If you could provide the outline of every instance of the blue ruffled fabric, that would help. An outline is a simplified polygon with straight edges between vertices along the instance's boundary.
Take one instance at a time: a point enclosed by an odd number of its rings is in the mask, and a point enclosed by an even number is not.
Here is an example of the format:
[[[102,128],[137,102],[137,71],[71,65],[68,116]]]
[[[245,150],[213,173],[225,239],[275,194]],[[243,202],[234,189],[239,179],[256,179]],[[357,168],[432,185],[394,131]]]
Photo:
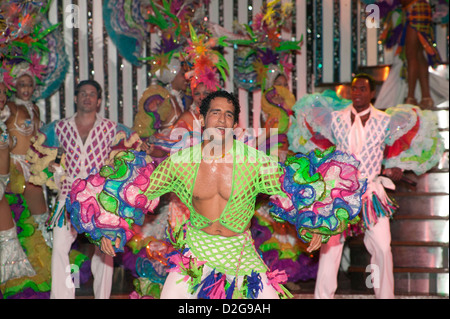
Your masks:
[[[366,180],[358,180],[357,168],[360,163],[352,156],[337,150],[333,147],[323,153],[317,150],[306,155],[300,153],[287,159],[286,163],[282,164],[286,170],[282,178],[282,188],[292,202],[292,207],[287,207],[277,199],[272,197],[269,204],[271,207],[270,212],[276,219],[289,222],[295,226],[299,235],[303,240],[308,241],[310,235],[301,235],[303,229],[310,229],[325,236],[326,241],[330,236],[342,232],[349,223],[357,222],[362,203],[361,198],[366,188]],[[330,168],[339,169],[339,174],[333,173],[329,177],[327,173]]]
[[[85,180],[78,180],[74,182],[74,187],[70,193],[66,201],[66,208],[71,220],[72,224],[78,233],[85,233],[92,242],[99,245],[102,237],[115,241],[118,237],[125,240],[121,240],[120,247],[115,250],[119,251],[123,251],[124,246],[133,234],[130,229],[132,224],[142,225],[147,211],[140,207],[136,204],[132,205],[126,201],[123,195],[123,189],[133,181],[137,174],[138,170],[147,166],[146,157],[144,152],[129,152],[121,152],[120,155],[115,157],[113,167],[107,166],[103,166],[98,174],[92,175]],[[101,193],[95,194],[85,186],[97,178],[105,178]],[[120,224],[113,223],[108,225],[108,214],[114,215],[120,217]],[[79,198],[84,198],[87,194],[88,198],[81,203]],[[104,214],[100,222],[99,218],[100,214]],[[90,220],[87,220],[90,215]]]
[[[150,280],[154,283],[164,284],[165,281],[167,277],[167,273],[161,274],[160,274],[154,266],[151,260],[147,258],[138,257],[137,261],[136,262],[136,271],[138,276],[140,277],[144,277]]]

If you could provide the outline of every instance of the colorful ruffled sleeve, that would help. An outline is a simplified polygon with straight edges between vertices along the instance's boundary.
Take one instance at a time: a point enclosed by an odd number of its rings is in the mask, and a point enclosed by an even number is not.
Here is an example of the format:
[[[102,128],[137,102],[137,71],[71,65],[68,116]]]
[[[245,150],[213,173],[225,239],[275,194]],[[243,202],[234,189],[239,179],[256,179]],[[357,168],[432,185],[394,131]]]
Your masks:
[[[55,182],[54,174],[48,171],[49,163],[55,160],[57,155],[60,144],[58,137],[56,135],[56,127],[58,120],[51,123],[43,126],[42,126],[35,137],[31,141],[30,147],[26,155],[26,159],[30,164],[30,182],[37,185],[45,185],[53,189],[58,189],[58,188]],[[64,166],[64,155],[61,161],[61,165]]]
[[[142,142],[138,134],[138,133],[124,125],[119,123],[117,123],[115,139],[111,145],[111,149],[110,158],[112,158],[119,152],[131,149],[134,150],[140,150],[140,146]]]
[[[149,178],[153,171],[154,167],[143,152],[124,151],[117,154],[112,165],[103,166],[97,174],[91,175],[86,179],[77,179],[74,183],[71,191],[66,201],[66,208],[70,216],[72,224],[78,233],[85,233],[92,242],[99,245],[102,237],[108,238],[113,242],[118,238],[122,239],[118,251],[122,251],[125,244],[134,234],[132,228],[133,224],[142,225],[146,212],[152,212],[159,202],[159,198],[149,199],[141,192],[149,185]]]
[[[117,238],[121,238],[120,247],[116,251],[123,251],[124,245],[135,235],[132,228],[134,224],[142,225],[146,212],[152,212],[159,203],[159,196],[172,191],[172,178],[173,170],[170,159],[165,160],[155,169],[150,158],[143,152],[130,151],[119,152],[114,158],[113,163],[102,167],[99,173],[90,176],[86,179],[77,179],[74,183],[66,203],[66,208],[70,216],[72,224],[78,233],[84,233],[93,243],[100,245],[101,238],[105,237],[114,242]]]
[[[284,173],[280,179],[282,191],[286,194],[287,198],[280,196],[271,196],[270,211],[274,218],[279,221],[287,221],[296,227],[298,236],[305,241],[310,241],[313,233],[322,234],[324,242],[328,241],[329,237],[343,232],[349,225],[359,221],[358,215],[361,208],[361,198],[366,188],[366,180],[358,180],[358,170],[359,162],[352,156],[336,150],[332,147],[324,152],[317,150],[305,155],[300,153],[288,158],[283,165]],[[306,233],[302,234],[305,229]]]
[[[344,108],[351,104],[351,100],[342,99],[336,95],[335,91],[327,90],[322,93],[308,94],[301,98],[293,107],[294,115],[292,122],[287,134],[289,145],[289,149],[295,152],[308,153],[318,148],[324,150],[334,145],[334,138],[331,129],[332,116],[331,113]]]
[[[405,104],[386,109],[386,113],[391,116],[389,129],[390,133],[387,138],[383,164],[387,168],[397,167],[406,170],[410,170],[419,176],[438,164],[442,157],[445,149],[443,140],[439,133],[436,116],[432,111],[424,110],[412,105]]]

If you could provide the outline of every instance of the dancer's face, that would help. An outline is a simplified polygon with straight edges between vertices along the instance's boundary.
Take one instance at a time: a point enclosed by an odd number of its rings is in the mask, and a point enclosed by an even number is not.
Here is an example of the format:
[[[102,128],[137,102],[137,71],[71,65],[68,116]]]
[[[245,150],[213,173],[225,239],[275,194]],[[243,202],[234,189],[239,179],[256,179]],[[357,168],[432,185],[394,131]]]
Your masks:
[[[186,91],[188,83],[185,77],[185,72],[183,68],[182,67],[171,83],[174,90],[181,91]]]
[[[280,74],[275,80],[273,84],[275,86],[282,86],[286,88],[289,88],[288,83],[286,76]]]
[[[75,101],[77,105],[77,111],[79,111],[87,113],[95,111],[96,113],[99,109],[101,104],[101,100],[98,96],[97,90],[94,86],[89,84],[85,84],[80,88],[78,93],[76,97],[75,96]]]
[[[7,89],[5,84],[4,83],[0,83],[0,110],[4,110],[3,109],[7,101]]]
[[[376,91],[371,91],[370,87],[369,80],[364,78],[356,78],[352,81],[351,90],[351,97],[353,104],[354,108],[358,111],[359,110],[363,110],[370,106],[371,101],[374,97]]]
[[[200,120],[203,127],[205,127],[205,139],[209,139],[208,136],[214,136],[214,141],[221,142],[225,142],[228,138],[232,138],[233,130],[238,125],[235,122],[235,112],[234,105],[224,97],[216,97],[211,101],[209,110],[204,118],[203,115],[200,115]]]
[[[192,93],[193,97],[193,101],[196,106],[200,106],[202,101],[205,97],[211,93],[211,92],[203,83],[199,83],[193,90]]]
[[[31,100],[34,89],[34,83],[32,78],[28,75],[23,75],[18,78],[16,85],[16,96],[20,99],[26,101],[27,101]]]

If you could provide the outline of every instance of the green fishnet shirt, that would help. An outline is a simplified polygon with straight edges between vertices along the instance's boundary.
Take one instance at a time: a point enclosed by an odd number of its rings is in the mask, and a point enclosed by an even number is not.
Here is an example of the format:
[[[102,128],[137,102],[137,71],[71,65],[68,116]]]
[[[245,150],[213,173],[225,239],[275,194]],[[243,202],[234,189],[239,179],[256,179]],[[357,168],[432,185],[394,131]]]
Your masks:
[[[204,228],[217,221],[226,228],[237,233],[243,233],[254,214],[256,197],[260,193],[272,195],[288,196],[281,190],[279,178],[283,174],[283,170],[278,163],[263,153],[235,139],[231,155],[233,159],[233,174],[231,195],[220,217],[215,220],[211,220],[196,212],[192,203],[192,196],[198,171],[202,157],[201,152],[201,143],[173,154],[160,164],[151,175],[150,182],[145,194],[150,200],[169,192],[174,192],[187,207],[190,211],[190,220],[193,227],[200,229]]]

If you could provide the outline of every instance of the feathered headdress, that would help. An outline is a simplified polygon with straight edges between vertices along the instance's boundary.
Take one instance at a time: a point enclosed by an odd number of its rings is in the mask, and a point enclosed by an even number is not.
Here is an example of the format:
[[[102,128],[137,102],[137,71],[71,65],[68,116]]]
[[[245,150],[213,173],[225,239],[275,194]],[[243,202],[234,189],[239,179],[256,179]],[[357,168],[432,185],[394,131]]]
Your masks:
[[[203,83],[210,91],[216,91],[220,84],[219,72],[225,82],[229,71],[229,67],[227,62],[223,56],[216,48],[227,45],[224,41],[225,37],[218,38],[212,37],[209,31],[198,35],[189,21],[190,38],[188,41],[188,45],[185,49],[186,56],[186,60],[191,68],[191,70],[186,73],[186,77],[191,81],[191,88],[195,88],[199,83]]]
[[[17,80],[24,75],[28,75],[33,81],[33,85],[35,86],[42,83],[41,81],[46,67],[45,65],[40,64],[40,58],[37,54],[33,54],[30,58],[30,62],[24,61],[12,66],[11,70],[11,74],[13,78],[13,84],[16,85]]]
[[[149,63],[151,68],[150,72],[158,78],[161,82],[166,83],[171,82],[180,69],[183,58],[179,56],[183,49],[187,44],[187,40],[185,36],[190,30],[188,26],[190,22],[198,25],[201,23],[203,15],[203,6],[209,1],[195,0],[184,1],[176,0],[170,2],[163,0],[159,1],[151,1],[148,10],[148,16],[146,21],[149,25],[152,32],[159,32],[162,41],[152,56],[140,59]]]
[[[281,34],[282,28],[288,25],[292,15],[293,7],[291,3],[287,3],[281,4],[281,0],[274,0],[267,3],[262,7],[260,12],[254,16],[251,25],[237,26],[238,32],[246,34],[247,38],[234,40],[229,41],[238,46],[238,52],[237,63],[235,66],[235,80],[239,86],[251,91],[259,87],[265,90],[269,67],[273,66],[277,66],[280,71],[288,77],[294,65],[289,62],[290,55],[294,52],[300,50],[303,42],[303,34],[299,41],[291,41],[282,39]]]
[[[181,46],[178,40],[174,39],[170,33],[164,33],[161,39],[161,42],[158,47],[155,51],[154,55],[149,58],[151,70],[151,73],[156,76],[157,79],[165,84],[171,83],[181,68],[181,63],[179,59],[179,53],[181,50]]]
[[[8,66],[3,66],[3,63],[1,63],[0,66],[0,83],[2,83],[5,85],[9,92],[14,91],[15,91],[14,84],[14,80],[12,76],[10,74],[10,70]]]
[[[11,76],[15,79],[25,74],[30,75],[34,82],[40,86],[38,90],[35,90],[35,97],[40,98],[46,98],[52,94],[59,86],[63,81],[67,71],[68,63],[67,57],[64,48],[64,42],[60,34],[53,32],[60,24],[50,25],[45,16],[51,1],[10,0],[7,3],[0,5],[0,58],[3,62],[3,68],[7,67],[11,72]],[[45,66],[41,61],[46,61]]]

